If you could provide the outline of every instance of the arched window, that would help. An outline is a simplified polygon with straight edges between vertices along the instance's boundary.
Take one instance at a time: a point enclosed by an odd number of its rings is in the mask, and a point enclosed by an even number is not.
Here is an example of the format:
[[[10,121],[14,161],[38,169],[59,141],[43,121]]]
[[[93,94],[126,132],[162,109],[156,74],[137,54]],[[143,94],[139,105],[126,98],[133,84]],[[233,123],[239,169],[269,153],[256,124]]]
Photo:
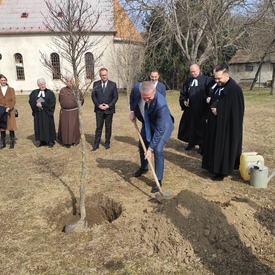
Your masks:
[[[94,58],[92,53],[88,52],[85,55],[85,61],[86,75],[86,79],[93,79],[94,77]]]
[[[23,58],[21,54],[19,53],[17,53],[14,55],[15,59],[16,76],[17,81],[18,80],[25,80],[24,67],[23,62]]]
[[[56,53],[52,53],[51,56],[51,61],[53,73],[53,79],[59,79],[61,78],[60,65],[60,59],[58,54]]]

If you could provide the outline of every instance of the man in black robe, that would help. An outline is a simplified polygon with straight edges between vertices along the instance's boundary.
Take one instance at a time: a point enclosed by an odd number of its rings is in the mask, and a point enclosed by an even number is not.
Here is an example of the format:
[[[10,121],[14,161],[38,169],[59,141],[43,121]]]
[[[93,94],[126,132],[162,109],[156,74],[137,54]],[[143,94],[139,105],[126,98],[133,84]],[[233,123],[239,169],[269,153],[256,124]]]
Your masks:
[[[40,142],[36,145],[38,147],[46,145],[50,148],[54,146],[56,138],[56,133],[54,119],[54,114],[56,103],[56,98],[53,92],[46,88],[46,80],[40,77],[37,81],[38,89],[32,91],[29,97],[29,103],[32,110],[32,114],[34,118],[34,124],[35,140]]]
[[[240,157],[242,150],[243,117],[244,115],[244,99],[242,90],[238,84],[231,78],[230,78],[227,66],[222,65],[216,70],[214,74],[217,85],[213,88],[211,99],[209,104],[211,110],[208,114],[204,144],[202,155],[202,168],[207,169],[209,172],[214,174],[212,180],[222,180],[233,172],[234,169],[239,169]]]
[[[211,78],[207,76],[201,74],[199,66],[196,64],[190,65],[190,72],[192,77],[186,80],[180,93],[179,103],[183,111],[184,111],[179,125],[178,138],[179,139],[185,142],[188,142],[188,146],[184,150],[191,150],[195,145],[199,145],[199,154],[202,147],[206,121],[206,112],[207,108],[206,97],[206,91],[208,83],[211,81]]]

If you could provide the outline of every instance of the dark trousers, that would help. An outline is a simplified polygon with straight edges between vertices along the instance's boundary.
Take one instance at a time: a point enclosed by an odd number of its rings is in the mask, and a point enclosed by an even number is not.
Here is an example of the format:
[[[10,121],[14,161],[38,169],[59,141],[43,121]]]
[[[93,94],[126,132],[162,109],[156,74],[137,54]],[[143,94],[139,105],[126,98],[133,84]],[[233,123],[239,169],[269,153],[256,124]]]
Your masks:
[[[100,112],[96,112],[96,129],[95,134],[94,145],[96,148],[99,144],[101,139],[102,131],[104,123],[105,121],[105,145],[110,145],[110,142],[112,130],[112,124],[113,114],[107,114]]]
[[[162,180],[163,179],[164,167],[164,146],[166,142],[165,140],[161,138],[156,148],[154,148],[155,172],[158,179],[158,180]],[[144,151],[142,146],[140,142],[139,143],[139,148],[141,167],[143,169],[148,169],[148,162],[144,157]],[[149,143],[146,139],[146,135],[144,125],[143,126],[141,130],[141,135],[144,142],[146,148],[148,148],[149,144]]]

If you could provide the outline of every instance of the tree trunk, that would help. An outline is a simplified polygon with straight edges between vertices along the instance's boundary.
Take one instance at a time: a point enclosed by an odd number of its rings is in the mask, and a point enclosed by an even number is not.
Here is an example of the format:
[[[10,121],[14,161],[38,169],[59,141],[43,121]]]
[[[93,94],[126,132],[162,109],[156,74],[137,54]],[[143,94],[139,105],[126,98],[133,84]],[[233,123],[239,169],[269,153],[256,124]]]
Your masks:
[[[273,68],[272,76],[271,85],[270,95],[273,95],[274,88],[274,84],[275,72],[275,63],[272,64]]]
[[[80,182],[81,183],[80,188],[80,210],[81,220],[84,221],[86,217],[85,200],[85,184],[87,171],[86,168],[86,154],[87,150],[86,147],[86,143],[84,131],[83,117],[82,110],[82,102],[81,98],[78,98],[77,101],[78,102],[79,118],[80,127],[81,141],[82,154]]]
[[[256,73],[250,88],[250,90],[254,90],[253,89],[256,83],[260,72],[263,64],[264,62],[264,58],[266,57],[267,53],[265,53],[262,57],[260,62],[259,65],[258,69]]]

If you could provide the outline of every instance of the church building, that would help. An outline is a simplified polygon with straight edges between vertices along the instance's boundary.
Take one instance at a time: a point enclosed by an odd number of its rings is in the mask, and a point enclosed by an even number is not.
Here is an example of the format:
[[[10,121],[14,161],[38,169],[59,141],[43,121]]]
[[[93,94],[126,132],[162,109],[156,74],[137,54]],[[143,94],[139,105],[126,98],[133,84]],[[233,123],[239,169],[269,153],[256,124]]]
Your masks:
[[[63,59],[59,49],[53,47],[52,39],[53,35],[45,26],[44,19],[49,11],[44,0],[0,0],[0,16],[1,20],[0,31],[0,73],[7,77],[9,85],[14,88],[17,93],[28,93],[37,87],[36,83],[38,78],[45,78],[47,83],[47,87],[57,93],[64,84],[60,79],[60,74],[53,73],[47,70],[41,61],[42,54],[49,56],[52,64],[56,71],[70,70]],[[90,34],[91,39],[99,39],[100,43],[99,48],[104,49],[102,56],[98,57],[99,53],[95,50],[91,49],[85,53],[82,63],[86,70],[85,80],[98,79],[98,72],[101,67],[107,68],[109,72],[109,78],[117,83],[119,89],[124,89],[128,86],[129,78],[135,83],[138,66],[138,60],[141,56],[144,40],[117,0],[85,0],[89,3],[96,9],[100,11],[99,19],[97,24]],[[50,0],[49,2],[58,3],[58,0]],[[94,60],[99,60],[99,62],[94,62]]]

